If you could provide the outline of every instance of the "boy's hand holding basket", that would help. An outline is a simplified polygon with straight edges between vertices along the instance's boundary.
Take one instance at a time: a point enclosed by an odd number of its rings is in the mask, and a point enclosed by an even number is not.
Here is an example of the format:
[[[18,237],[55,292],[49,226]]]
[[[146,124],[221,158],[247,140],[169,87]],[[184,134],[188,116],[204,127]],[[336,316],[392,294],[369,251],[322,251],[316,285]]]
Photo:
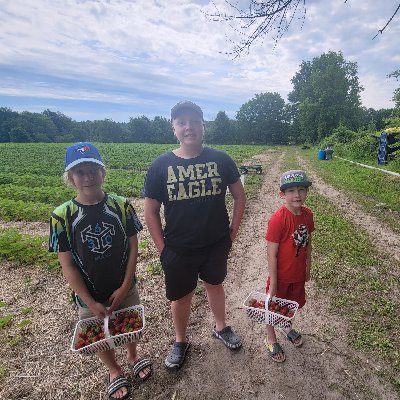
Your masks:
[[[90,354],[111,349],[140,339],[145,325],[144,309],[143,305],[138,305],[114,311],[111,315],[102,320],[95,317],[81,320],[76,324],[71,346],[71,351],[83,354]]]
[[[275,296],[271,299],[270,299],[269,295],[258,292],[251,292],[244,302],[244,306],[248,317],[252,320],[259,323],[263,323],[276,326],[282,328],[289,327],[292,323],[299,306],[297,302],[285,299],[279,298]]]

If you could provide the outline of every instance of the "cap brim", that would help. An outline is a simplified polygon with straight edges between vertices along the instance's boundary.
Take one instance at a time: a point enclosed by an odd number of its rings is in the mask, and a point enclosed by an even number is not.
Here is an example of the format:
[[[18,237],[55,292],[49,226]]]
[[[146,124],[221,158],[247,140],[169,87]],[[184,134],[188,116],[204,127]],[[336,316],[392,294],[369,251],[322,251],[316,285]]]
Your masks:
[[[65,172],[69,171],[69,170],[77,165],[82,164],[80,163],[91,162],[100,165],[104,167],[105,165],[100,161],[96,159],[92,158],[83,158],[76,160],[65,167]]]
[[[312,182],[308,181],[304,182],[294,182],[285,184],[281,186],[280,187],[281,190],[284,190],[288,188],[293,187],[300,186],[307,187],[307,188],[312,185]]]

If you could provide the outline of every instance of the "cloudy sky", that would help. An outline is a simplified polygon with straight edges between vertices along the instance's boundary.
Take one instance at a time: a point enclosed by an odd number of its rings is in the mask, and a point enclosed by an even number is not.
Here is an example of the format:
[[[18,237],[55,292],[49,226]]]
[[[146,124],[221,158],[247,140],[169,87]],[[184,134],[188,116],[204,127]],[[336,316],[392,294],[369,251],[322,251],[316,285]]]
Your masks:
[[[232,119],[244,102],[263,92],[278,92],[285,100],[292,87],[290,80],[298,70],[302,61],[309,61],[327,51],[342,51],[346,60],[357,63],[360,82],[365,89],[362,93],[362,105],[376,109],[393,107],[392,97],[394,89],[400,85],[395,79],[386,77],[389,73],[400,68],[400,12],[396,15],[389,26],[376,39],[372,40],[378,30],[383,28],[399,4],[399,0],[307,0],[305,21],[301,8],[295,17],[289,31],[275,46],[271,35],[253,44],[249,53],[235,59],[225,54],[232,49],[231,44],[238,36],[228,23],[211,21],[204,13],[214,13],[216,8],[230,12],[223,0],[62,0],[0,0],[0,107],[8,107],[16,111],[42,112],[46,109],[62,112],[76,120],[112,119],[126,123],[130,117],[145,115],[152,119],[156,115],[168,117],[170,108],[179,100],[191,99],[203,107],[206,119],[212,120],[220,110],[225,111]],[[243,0],[238,2],[232,4],[247,4]]]

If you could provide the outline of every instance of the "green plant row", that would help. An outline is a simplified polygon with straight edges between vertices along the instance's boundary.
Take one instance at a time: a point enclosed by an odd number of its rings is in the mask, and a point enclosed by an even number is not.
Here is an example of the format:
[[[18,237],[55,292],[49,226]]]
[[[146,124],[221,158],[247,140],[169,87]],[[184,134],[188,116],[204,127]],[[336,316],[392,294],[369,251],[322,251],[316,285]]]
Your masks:
[[[2,155],[2,163],[0,172],[27,174],[37,174],[49,176],[62,176],[64,168],[64,161],[65,151],[69,144],[63,143],[0,143],[0,151]],[[116,169],[124,169],[137,170],[143,168],[147,169],[152,159],[165,151],[174,147],[170,145],[128,144],[112,144],[98,143],[97,145],[102,155],[107,168]]]
[[[41,203],[50,205],[54,207],[66,201],[71,198],[75,197],[76,192],[73,188],[62,185],[49,187],[49,186],[34,187],[22,186],[14,184],[0,184],[0,199],[6,199],[27,202]],[[139,197],[144,184],[144,174],[134,174],[118,170],[116,174],[113,170],[109,171],[103,188],[108,192],[113,192],[126,197]]]
[[[66,187],[62,181],[64,152],[68,144],[60,143],[49,143],[45,144],[31,143],[2,143],[0,147],[2,154],[2,163],[0,167],[0,219],[7,220],[43,221],[48,219],[53,208],[76,195],[72,188]],[[112,192],[125,197],[141,197],[146,172],[152,160],[160,154],[177,146],[176,145],[130,144],[105,144],[99,143],[99,147],[107,167],[107,173],[104,188],[107,192]],[[216,147],[229,153],[238,165],[254,155],[262,153],[267,148],[263,146],[240,146],[229,145]]]
[[[312,167],[324,181],[336,188],[347,192],[366,212],[370,213],[382,221],[386,223],[395,231],[400,232],[400,226],[399,222],[400,214],[400,177],[389,174],[378,170],[367,168],[336,158],[330,161],[318,161],[316,155],[318,150],[314,149],[313,150],[301,151],[301,155],[308,159]]]
[[[59,263],[56,254],[48,252],[47,247],[48,237],[41,237],[21,234],[16,228],[9,228],[7,229],[0,229],[0,258],[5,260],[22,264],[37,265],[51,270],[59,268]]]
[[[64,167],[64,155],[68,144],[64,143],[0,143],[0,152],[2,155],[2,161],[0,173],[13,173],[21,175],[28,174],[51,176],[58,177],[62,176]],[[154,158],[166,151],[176,148],[178,145],[171,145],[122,143],[98,143],[97,145],[103,157],[105,165],[110,169],[120,169],[131,170],[135,172],[145,172]],[[249,156],[261,153],[265,146],[255,146],[245,145],[241,146],[229,145],[224,146],[212,146],[227,151],[233,158],[238,163]]]
[[[0,185],[0,198],[3,198],[11,200],[21,200],[25,202],[30,201],[47,204],[54,206],[58,205],[65,201],[65,200],[73,197],[75,193],[73,189],[65,186],[51,187],[36,187],[32,188],[24,186],[19,186],[11,184]]]
[[[396,374],[400,374],[400,337],[397,330],[400,325],[400,300],[395,294],[399,287],[400,283],[399,275],[400,263],[387,262],[369,240],[367,233],[354,226],[347,220],[338,215],[337,210],[329,201],[318,195],[311,194],[307,200],[307,204],[312,208],[315,216],[316,230],[313,236],[313,258],[312,277],[323,291],[324,296],[329,293],[331,299],[333,312],[343,316],[349,327],[350,339],[354,345],[387,362],[389,366],[387,370],[394,384]]]
[[[51,187],[60,186],[62,183],[62,176],[50,176],[39,174],[32,174],[28,173],[24,174],[22,173],[8,172],[0,172],[0,190],[2,185],[13,184],[13,185],[30,187],[31,188],[45,186]]]
[[[52,211],[54,207],[51,205],[40,203],[33,202],[29,201],[2,199],[0,197],[0,219],[7,221],[44,221],[49,220]]]

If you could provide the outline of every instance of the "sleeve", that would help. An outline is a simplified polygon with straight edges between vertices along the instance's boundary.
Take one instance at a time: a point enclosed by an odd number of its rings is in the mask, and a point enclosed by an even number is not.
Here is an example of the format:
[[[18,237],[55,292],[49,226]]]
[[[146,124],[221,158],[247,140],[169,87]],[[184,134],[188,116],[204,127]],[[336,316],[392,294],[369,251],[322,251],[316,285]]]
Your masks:
[[[125,206],[124,206],[126,214],[126,233],[128,237],[134,236],[135,235],[140,232],[143,228],[143,226],[140,221],[133,207],[129,202],[127,199],[125,202]]]
[[[50,253],[51,252],[61,252],[72,251],[68,240],[66,231],[65,226],[65,221],[60,217],[57,214],[53,213],[50,219],[49,245],[48,249]]]
[[[267,231],[265,236],[266,240],[272,242],[276,243],[280,243],[281,239],[281,234],[283,230],[282,227],[282,220],[275,214],[273,214],[270,219],[268,223]]]
[[[223,153],[224,158],[224,162],[226,170],[226,174],[227,184],[229,185],[237,182],[240,177],[240,174],[237,167],[235,162],[233,160],[227,153]]]
[[[144,196],[150,198],[157,200],[161,203],[163,198],[162,187],[161,183],[162,179],[160,172],[159,174],[158,160],[155,160],[151,165],[146,174],[144,184]]]

